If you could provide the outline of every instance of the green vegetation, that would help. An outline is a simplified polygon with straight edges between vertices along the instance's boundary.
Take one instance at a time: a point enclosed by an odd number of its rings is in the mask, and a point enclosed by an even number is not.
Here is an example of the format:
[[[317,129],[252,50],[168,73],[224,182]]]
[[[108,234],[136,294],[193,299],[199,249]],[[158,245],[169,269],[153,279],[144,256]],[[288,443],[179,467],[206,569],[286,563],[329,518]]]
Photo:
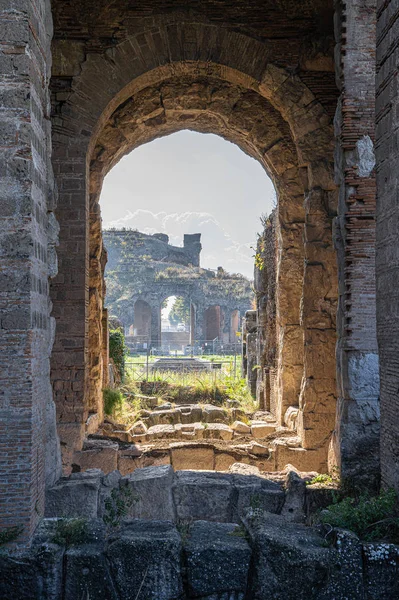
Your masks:
[[[23,531],[23,527],[21,526],[12,526],[0,531],[0,547],[5,545],[14,541],[20,536]]]
[[[123,377],[125,368],[125,358],[128,351],[125,342],[124,332],[120,329],[113,329],[109,331],[109,354],[118,370],[119,374],[121,378]]]
[[[190,301],[186,298],[181,297],[177,297],[173,305],[169,314],[169,319],[172,325],[176,325],[182,323],[187,326],[190,322]]]
[[[152,396],[160,396],[161,400],[192,403],[211,403],[217,405],[222,405],[231,399],[239,401],[242,409],[251,412],[256,411],[256,406],[245,381],[238,374],[234,375],[234,362],[226,363],[227,368],[218,370],[195,372],[154,371],[149,373],[148,379],[144,379],[144,372],[140,378],[136,370],[131,371],[127,367],[124,383],[124,389],[127,395],[144,394]],[[237,372],[240,367],[236,365]]]
[[[229,535],[236,537],[247,539],[249,538],[249,536],[247,530],[241,525],[237,525],[233,531],[229,532]]]
[[[356,498],[351,497],[347,497],[341,500],[337,498],[335,502],[320,513],[319,518],[320,522],[331,526],[350,530],[357,534],[360,538],[366,541],[385,540],[395,543],[399,543],[399,519],[397,515],[397,505],[398,499],[395,491],[391,489],[387,491],[381,491],[378,496],[371,496],[363,494]]]
[[[106,415],[110,416],[114,416],[120,413],[122,409],[123,401],[123,396],[120,390],[116,389],[104,388],[103,391],[104,407],[104,411]]]
[[[127,485],[118,489],[114,488],[111,493],[110,497],[105,500],[105,513],[103,517],[104,524],[115,527],[119,526],[121,520],[128,515],[129,509],[133,504],[139,500],[139,497],[134,495],[132,491]]]
[[[52,541],[57,544],[61,545],[70,546],[80,544],[86,542],[88,531],[88,527],[86,519],[82,518],[75,518],[71,519],[60,519],[57,523],[55,532]]]
[[[335,482],[334,481],[332,476],[327,474],[318,474],[318,475],[314,477],[310,480],[306,482],[306,485],[322,484],[327,485],[331,485]]]

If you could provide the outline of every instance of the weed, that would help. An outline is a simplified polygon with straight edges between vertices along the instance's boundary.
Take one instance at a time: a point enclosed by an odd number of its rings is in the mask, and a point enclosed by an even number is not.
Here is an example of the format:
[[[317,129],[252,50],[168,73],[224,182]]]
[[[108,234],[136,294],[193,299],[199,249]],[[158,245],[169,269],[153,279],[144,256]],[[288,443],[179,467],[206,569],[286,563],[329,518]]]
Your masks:
[[[12,526],[0,531],[0,547],[4,545],[14,541],[20,536],[23,531],[23,527],[21,526]]]
[[[182,540],[182,541],[183,546],[189,536],[190,524],[191,523],[186,522],[181,522],[176,525],[176,527],[180,535]]]
[[[105,388],[103,389],[104,409],[105,414],[110,416],[114,416],[121,412],[123,403],[123,397],[121,391],[116,389]]]
[[[347,497],[340,501],[336,499],[333,504],[328,507],[320,513],[319,518],[320,522],[336,527],[352,530],[362,539],[366,541],[372,541],[386,539],[396,543],[399,541],[399,519],[396,512],[397,502],[397,496],[395,490],[391,489],[387,491],[383,491],[377,496],[371,497],[368,495],[364,494],[356,498],[352,497]]]
[[[56,528],[52,541],[57,544],[68,546],[75,545],[83,543],[87,538],[88,528],[86,519],[82,518],[74,518],[72,519],[61,519],[57,521]]]
[[[248,538],[248,533],[246,529],[243,526],[237,525],[234,529],[233,531],[229,532],[229,535],[246,539]]]
[[[334,483],[333,477],[331,475],[325,474],[318,474],[318,475],[314,477],[310,480],[306,482],[306,485],[321,484],[330,485]]]
[[[118,489],[114,488],[112,491],[110,496],[105,501],[105,513],[103,517],[104,524],[114,527],[119,526],[121,520],[128,515],[129,509],[133,504],[139,500],[139,497],[134,495],[130,487],[124,486]]]

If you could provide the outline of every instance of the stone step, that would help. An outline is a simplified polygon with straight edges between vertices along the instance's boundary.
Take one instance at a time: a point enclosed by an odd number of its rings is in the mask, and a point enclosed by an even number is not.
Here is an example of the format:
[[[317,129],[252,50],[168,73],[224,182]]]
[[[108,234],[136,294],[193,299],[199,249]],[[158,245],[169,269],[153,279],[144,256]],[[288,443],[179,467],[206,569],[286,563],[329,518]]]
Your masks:
[[[92,468],[99,468],[107,473],[117,469],[124,475],[134,472],[138,468],[156,465],[171,465],[176,469],[195,469],[217,471],[227,471],[235,462],[256,466],[260,471],[269,472],[282,471],[288,463],[300,470],[310,470],[323,473],[327,472],[327,458],[325,450],[306,450],[300,447],[298,438],[293,436],[266,441],[250,440],[236,442],[232,440],[197,439],[189,432],[182,432],[182,437],[178,440],[173,438],[153,440],[142,445],[125,443],[95,435],[86,440],[82,451],[74,453],[73,467],[74,471],[85,471]]]

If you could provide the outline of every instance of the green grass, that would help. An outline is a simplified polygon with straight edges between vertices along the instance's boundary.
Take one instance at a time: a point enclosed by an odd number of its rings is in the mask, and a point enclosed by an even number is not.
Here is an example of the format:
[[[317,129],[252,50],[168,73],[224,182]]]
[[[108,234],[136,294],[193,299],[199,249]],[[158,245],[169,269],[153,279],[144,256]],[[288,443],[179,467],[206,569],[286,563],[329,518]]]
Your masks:
[[[209,371],[180,373],[172,371],[160,371],[150,373],[148,380],[144,378],[136,379],[132,373],[127,371],[123,388],[127,394],[142,394],[160,397],[164,400],[173,402],[212,403],[218,405],[222,405],[230,399],[238,400],[241,404],[242,408],[251,412],[256,409],[255,402],[251,396],[245,380],[228,370],[222,371],[215,370]]]

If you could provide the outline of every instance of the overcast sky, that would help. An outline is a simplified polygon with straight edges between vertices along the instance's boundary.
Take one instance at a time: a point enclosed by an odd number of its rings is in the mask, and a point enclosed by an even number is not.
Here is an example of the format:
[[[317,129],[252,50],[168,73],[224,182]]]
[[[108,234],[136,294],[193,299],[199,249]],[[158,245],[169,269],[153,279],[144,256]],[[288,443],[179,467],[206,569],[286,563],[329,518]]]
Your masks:
[[[104,228],[115,227],[135,228],[146,233],[164,232],[170,236],[170,243],[181,247],[184,233],[202,233],[201,266],[216,269],[219,265],[231,272],[240,272],[253,278],[253,251],[251,247],[256,245],[256,234],[261,228],[259,218],[262,213],[268,214],[272,209],[275,198],[273,185],[258,162],[244,154],[238,147],[214,135],[206,135],[188,131],[182,131],[141,146],[119,162],[105,178],[101,199],[101,208]]]

